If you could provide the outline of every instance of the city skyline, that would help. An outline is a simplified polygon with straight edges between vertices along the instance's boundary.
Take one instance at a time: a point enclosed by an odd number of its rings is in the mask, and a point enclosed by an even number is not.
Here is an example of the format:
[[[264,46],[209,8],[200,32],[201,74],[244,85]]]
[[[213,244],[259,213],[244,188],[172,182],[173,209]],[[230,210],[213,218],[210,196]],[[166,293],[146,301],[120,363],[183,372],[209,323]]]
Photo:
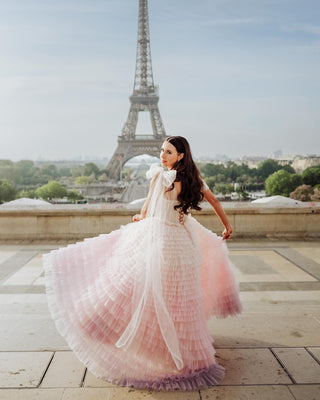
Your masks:
[[[190,142],[195,158],[224,154],[231,158],[246,156],[267,156],[280,149],[286,154],[320,154],[319,113],[320,96],[318,72],[320,67],[320,3],[314,0],[261,0],[257,2],[250,0],[202,0],[196,3],[188,0],[162,1],[149,0],[149,10],[152,60],[155,83],[159,86],[160,98],[159,107],[167,133],[186,136]],[[18,159],[70,159],[78,156],[111,157],[129,110],[129,99],[133,86],[138,16],[138,0],[84,0],[30,1],[14,0],[7,2],[0,0],[1,29],[0,48],[2,59],[0,70],[0,132],[1,137],[0,158]],[[148,133],[150,123],[139,114],[138,133]]]

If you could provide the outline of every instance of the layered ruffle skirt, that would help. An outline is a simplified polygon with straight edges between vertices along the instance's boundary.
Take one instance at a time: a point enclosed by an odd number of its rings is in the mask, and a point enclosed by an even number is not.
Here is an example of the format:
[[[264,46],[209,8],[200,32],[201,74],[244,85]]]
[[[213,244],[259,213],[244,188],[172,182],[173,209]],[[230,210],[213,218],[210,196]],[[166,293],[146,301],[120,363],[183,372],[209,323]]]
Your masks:
[[[119,385],[156,390],[194,390],[219,384],[224,378],[224,368],[216,362],[213,341],[206,324],[209,317],[224,317],[240,313],[239,289],[231,268],[225,243],[221,238],[205,228],[190,215],[183,224],[164,224],[162,245],[161,276],[162,297],[164,302],[177,339],[182,364],[178,369],[166,340],[166,320],[159,324],[159,314],[154,294],[150,288],[144,291],[143,308],[129,345],[118,346],[120,339],[135,315],[140,285],[144,286],[146,269],[143,256],[146,252],[144,236],[151,224],[159,223],[157,219],[147,218],[139,222],[126,225],[115,231],[55,250],[43,256],[47,297],[50,312],[58,330],[79,359],[95,376]]]

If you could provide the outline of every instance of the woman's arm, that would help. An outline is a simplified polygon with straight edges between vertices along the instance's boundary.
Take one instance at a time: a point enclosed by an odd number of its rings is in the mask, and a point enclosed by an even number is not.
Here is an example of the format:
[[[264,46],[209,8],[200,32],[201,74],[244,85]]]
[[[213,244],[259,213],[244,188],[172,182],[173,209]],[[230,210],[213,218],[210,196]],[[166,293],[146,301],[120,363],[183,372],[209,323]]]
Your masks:
[[[203,194],[205,199],[212,207],[225,228],[222,235],[224,241],[230,238],[231,238],[233,231],[232,227],[221,205],[219,201],[213,194],[209,189],[203,191]]]
[[[145,202],[141,209],[140,214],[137,214],[133,216],[133,221],[136,222],[141,220],[145,218],[147,213],[149,203],[153,190],[154,183],[157,178],[159,174],[158,172],[158,174],[154,176],[150,183],[148,194]]]

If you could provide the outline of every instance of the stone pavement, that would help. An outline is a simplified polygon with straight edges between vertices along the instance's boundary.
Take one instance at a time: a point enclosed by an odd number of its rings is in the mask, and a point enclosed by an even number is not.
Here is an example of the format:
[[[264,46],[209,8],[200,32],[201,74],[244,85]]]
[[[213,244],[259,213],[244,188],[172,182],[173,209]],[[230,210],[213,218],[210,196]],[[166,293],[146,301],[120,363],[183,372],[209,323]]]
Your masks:
[[[66,244],[61,242],[49,243],[32,243],[0,244],[0,311],[1,319],[0,342],[0,400],[38,399],[55,400],[120,400],[124,399],[187,400],[235,399],[248,400],[311,400],[320,399],[320,247],[318,242],[235,241],[228,244],[235,273],[240,283],[242,301],[244,308],[243,314],[237,317],[210,321],[209,327],[215,342],[219,363],[226,368],[226,376],[221,386],[190,393],[180,392],[167,393],[143,391],[117,387],[94,377],[77,359],[57,332],[48,312],[41,261],[42,253]]]

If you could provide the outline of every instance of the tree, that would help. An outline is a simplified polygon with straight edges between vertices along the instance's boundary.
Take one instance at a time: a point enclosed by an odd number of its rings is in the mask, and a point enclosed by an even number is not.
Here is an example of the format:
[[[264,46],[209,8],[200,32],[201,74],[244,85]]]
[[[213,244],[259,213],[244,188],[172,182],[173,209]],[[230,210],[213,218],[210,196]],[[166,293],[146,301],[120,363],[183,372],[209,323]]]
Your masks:
[[[32,189],[30,190],[23,190],[19,192],[19,198],[33,198],[33,199],[37,197],[36,192],[36,191]]]
[[[96,164],[92,163],[86,163],[83,167],[83,174],[81,175],[89,176],[94,175],[95,178],[97,174],[98,176],[99,171],[100,171]]]
[[[314,167],[310,167],[303,171],[302,175],[302,179],[304,184],[314,186],[318,184],[320,184],[320,166],[316,166]]]
[[[216,182],[215,177],[207,177],[209,178],[205,178],[205,182],[206,182],[210,190],[213,190],[214,187]]]
[[[40,197],[44,199],[61,198],[67,196],[67,189],[55,181],[50,181],[49,183],[37,189],[36,192],[37,197]]]
[[[17,192],[14,186],[11,185],[6,179],[2,179],[1,181],[0,179],[0,204],[3,202],[14,200],[16,196]]]
[[[76,178],[75,183],[76,186],[87,185],[89,180],[87,176],[80,176]]]
[[[206,163],[206,164],[200,166],[200,169],[203,174],[207,177],[211,177],[222,173],[223,175],[225,171],[225,167],[223,165],[219,164]]]
[[[245,191],[242,187],[240,187],[236,189],[236,191],[241,200],[244,200],[245,201],[249,199],[249,193]]]
[[[295,172],[294,168],[290,165],[288,164],[285,165],[280,168],[287,171],[287,172],[292,173],[294,174]]]
[[[310,201],[313,193],[313,190],[311,185],[299,185],[294,191],[290,193],[290,198],[302,201]]]
[[[107,182],[108,180],[107,174],[105,173],[101,173],[103,174],[99,175],[98,180],[100,182]]]
[[[16,177],[16,183],[20,183],[24,185],[28,185],[32,183],[33,177],[35,170],[34,166],[34,162],[30,160],[21,160],[17,162],[16,161],[14,169],[15,168],[18,179]]]
[[[42,175],[44,175],[50,177],[52,179],[56,179],[59,175],[58,171],[56,166],[52,164],[48,165],[46,165],[42,167],[40,171]]]
[[[226,195],[227,193],[231,193],[233,190],[233,186],[231,185],[223,184],[219,184],[214,187],[214,193],[218,194],[221,193],[222,195]]]
[[[61,167],[63,168],[59,168],[58,173],[60,177],[70,177],[72,176],[71,171],[71,169],[67,167]]]
[[[75,190],[72,190],[68,192],[67,196],[70,201],[74,203],[78,200],[81,200],[85,198],[79,193]]]
[[[281,169],[269,176],[266,180],[265,185],[266,191],[268,195],[278,195],[289,196],[291,192],[295,190],[295,188],[301,184],[301,177],[296,174],[291,174],[285,170]]]
[[[259,164],[257,170],[258,175],[264,180],[270,176],[272,174],[280,169],[281,169],[281,165],[275,160],[271,159],[268,159],[260,163]]]

